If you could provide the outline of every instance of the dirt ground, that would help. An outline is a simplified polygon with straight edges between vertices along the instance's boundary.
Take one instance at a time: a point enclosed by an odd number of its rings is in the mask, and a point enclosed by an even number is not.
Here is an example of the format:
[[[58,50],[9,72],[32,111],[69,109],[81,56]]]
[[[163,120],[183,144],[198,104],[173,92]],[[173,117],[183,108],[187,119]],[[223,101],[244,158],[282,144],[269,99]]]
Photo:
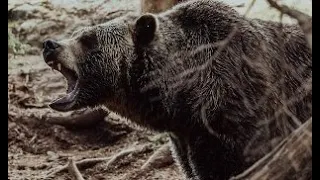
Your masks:
[[[179,180],[182,176],[175,164],[152,169],[141,173],[140,168],[153,153],[167,141],[166,137],[128,124],[126,120],[114,114],[107,115],[99,121],[89,126],[79,127],[66,127],[53,124],[53,121],[74,116],[82,112],[58,113],[47,107],[48,103],[64,92],[66,84],[63,76],[59,73],[50,69],[44,62],[41,55],[41,43],[45,38],[52,37],[57,39],[62,38],[79,26],[95,24],[122,14],[126,9],[123,4],[115,7],[111,1],[100,1],[101,4],[109,3],[108,9],[93,11],[87,6],[80,4],[70,7],[59,4],[53,4],[58,1],[27,1],[23,4],[19,1],[10,1],[8,9],[10,31],[13,39],[8,38],[8,110],[8,179],[13,180],[59,179],[64,180],[74,179],[68,171],[52,173],[68,163],[68,158],[72,157],[77,161],[89,158],[106,158],[106,160],[99,163],[78,167],[84,179],[110,179],[114,180],[123,179],[158,179]],[[136,152],[131,153],[108,165],[108,158],[120,152],[133,148],[137,148]],[[92,8],[98,7],[100,3],[92,4]],[[130,0],[125,4],[130,7]],[[102,13],[107,14],[101,18]]]

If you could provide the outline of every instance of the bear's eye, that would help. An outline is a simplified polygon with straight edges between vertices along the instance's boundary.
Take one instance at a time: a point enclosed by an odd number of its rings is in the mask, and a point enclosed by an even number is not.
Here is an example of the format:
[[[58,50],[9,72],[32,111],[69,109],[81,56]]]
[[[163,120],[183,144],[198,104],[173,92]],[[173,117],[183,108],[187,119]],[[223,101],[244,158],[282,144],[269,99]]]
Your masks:
[[[86,35],[82,35],[79,39],[79,41],[83,47],[90,49],[96,48],[95,47],[97,44],[97,39],[95,35],[93,34],[88,34]]]

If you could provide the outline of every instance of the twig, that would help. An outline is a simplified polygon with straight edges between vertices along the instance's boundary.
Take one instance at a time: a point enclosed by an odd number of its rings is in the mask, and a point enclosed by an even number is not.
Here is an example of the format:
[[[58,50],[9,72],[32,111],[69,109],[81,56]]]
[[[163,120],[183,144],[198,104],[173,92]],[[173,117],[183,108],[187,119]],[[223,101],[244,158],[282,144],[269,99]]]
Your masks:
[[[37,134],[35,134],[30,140],[28,143],[31,144],[36,140],[37,136]]]
[[[286,138],[275,148],[270,152],[241,174],[234,177],[229,180],[249,180],[272,179],[277,180],[284,179],[290,177],[293,179],[308,179],[307,177],[311,176],[310,168],[312,168],[312,153],[310,150],[312,147],[312,118],[311,118],[293,132]]]
[[[85,167],[89,167],[101,162],[106,161],[110,159],[110,157],[105,157],[103,158],[89,158],[78,161],[75,162],[75,163],[79,168],[80,169]],[[60,166],[56,168],[51,173],[47,175],[47,177],[51,177],[58,173],[66,171],[68,168],[68,164],[65,165],[61,166]]]
[[[168,143],[166,143],[156,150],[142,166],[138,169],[127,174],[126,174],[119,179],[124,180],[130,179],[133,180],[140,180],[142,176],[148,173],[153,170],[165,167],[170,165],[174,162],[170,149],[170,144]]]
[[[107,168],[116,161],[123,157],[133,153],[135,153],[135,154],[144,152],[150,148],[150,144],[146,144],[141,146],[135,147],[131,147],[133,148],[126,149],[111,157],[111,158],[106,164],[106,166]]]
[[[170,144],[168,143],[167,143],[163,145],[153,153],[147,161],[142,165],[141,169],[151,169],[164,167],[170,165],[174,162],[171,152],[170,148]]]
[[[286,14],[291,17],[297,20],[300,26],[305,34],[306,38],[311,49],[312,49],[312,17],[298,10],[292,9],[285,5],[280,5],[276,2],[273,0],[267,0],[267,1],[270,5],[272,7],[280,11],[281,13]]]
[[[145,144],[143,145],[126,149],[110,157],[96,158],[91,158],[85,159],[75,162],[76,166],[77,166],[80,168],[86,168],[94,165],[101,162],[106,161],[107,161],[106,165],[106,169],[107,168],[115,162],[121,158],[130,154],[135,154],[142,153],[146,151],[150,148],[150,144]],[[54,169],[53,172],[49,173],[46,177],[47,178],[51,177],[58,173],[65,171],[68,169],[68,164],[61,166]]]
[[[247,9],[245,13],[244,12],[244,17],[248,17],[247,16],[256,2],[256,0],[252,0]]]
[[[84,180],[84,179],[81,174],[78,168],[77,167],[75,162],[73,158],[70,158],[69,160],[68,167],[69,173],[73,175],[75,178],[75,180]]]

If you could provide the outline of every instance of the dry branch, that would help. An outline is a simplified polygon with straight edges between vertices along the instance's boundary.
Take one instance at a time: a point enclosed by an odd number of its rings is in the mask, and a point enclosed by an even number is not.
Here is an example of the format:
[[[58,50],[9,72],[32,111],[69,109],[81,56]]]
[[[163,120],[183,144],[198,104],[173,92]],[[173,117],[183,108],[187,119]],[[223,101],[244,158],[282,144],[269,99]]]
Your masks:
[[[142,13],[147,13],[145,12],[154,13],[158,13],[168,9],[172,7],[178,3],[186,0],[141,0],[141,9]]]
[[[141,146],[135,147],[131,147],[133,148],[126,149],[111,157],[111,158],[106,164],[106,166],[107,168],[121,158],[130,154],[135,154],[144,152],[150,148],[150,144],[146,144]]]
[[[170,143],[165,143],[167,144],[164,144],[153,153],[149,158],[141,167],[141,168],[124,175],[124,176],[119,179],[124,180],[130,179],[133,180],[139,180],[145,175],[151,172],[153,171],[151,170],[157,170],[157,169],[166,167],[170,165],[175,162],[174,161],[171,152],[170,147]]]
[[[99,122],[103,121],[104,119],[108,114],[109,113],[101,109],[97,110],[91,110],[87,109],[87,110],[73,112],[70,116],[65,117],[57,116],[59,117],[55,117],[49,118],[45,121],[52,124],[59,125],[63,126],[67,128],[81,128],[85,127],[86,128],[90,126],[95,125]]]
[[[84,179],[81,174],[77,167],[73,158],[70,158],[69,160],[68,167],[69,173],[71,173],[75,178],[75,180],[84,180]]]
[[[274,0],[267,0],[267,1],[270,5],[272,7],[276,9],[282,13],[282,14],[286,14],[291,17],[297,20],[305,35],[308,43],[311,49],[312,49],[312,17],[302,12],[288,7],[289,6],[284,5],[280,5]]]
[[[118,160],[122,158],[131,154],[136,154],[143,153],[150,149],[151,144],[143,144],[145,145],[141,145],[120,151],[120,152],[110,157],[96,158],[89,158],[74,162],[75,166],[76,166],[79,168],[87,168],[101,162],[107,161],[106,166],[106,168],[108,168]],[[50,173],[46,175],[46,178],[53,177],[58,173],[66,171],[68,169],[70,169],[70,159],[68,163],[68,164],[55,168]],[[77,174],[73,172],[72,172],[72,174]]]
[[[275,180],[290,179],[299,179],[303,180],[307,179],[311,179],[312,165],[312,118],[311,118],[293,132],[286,138],[274,149],[268,154],[261,159],[243,173],[235,177],[231,178],[231,180],[266,180],[271,179]]]
[[[174,162],[171,152],[170,147],[170,143],[167,143],[163,145],[152,154],[146,162],[142,165],[141,169],[145,169],[146,170],[151,169],[164,167],[170,165]]]

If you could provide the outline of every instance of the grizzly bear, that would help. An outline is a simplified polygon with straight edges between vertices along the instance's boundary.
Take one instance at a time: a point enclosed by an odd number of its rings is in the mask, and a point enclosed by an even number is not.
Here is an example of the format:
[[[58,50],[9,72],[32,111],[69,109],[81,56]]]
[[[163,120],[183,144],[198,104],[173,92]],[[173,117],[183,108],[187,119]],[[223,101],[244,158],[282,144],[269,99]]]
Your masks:
[[[70,38],[60,41],[48,40],[44,42],[43,56],[47,64],[60,72],[66,77],[68,84],[67,94],[52,103],[50,107],[58,111],[69,111],[88,107],[92,108],[102,106],[127,118],[137,124],[155,131],[168,133],[171,139],[173,153],[177,162],[188,179],[203,180],[224,180],[240,173],[266,154],[281,140],[311,116],[312,102],[311,77],[312,71],[311,51],[299,26],[245,18],[228,5],[211,0],[192,0],[178,5],[160,14],[131,14],[97,25],[83,28],[75,32]]]

